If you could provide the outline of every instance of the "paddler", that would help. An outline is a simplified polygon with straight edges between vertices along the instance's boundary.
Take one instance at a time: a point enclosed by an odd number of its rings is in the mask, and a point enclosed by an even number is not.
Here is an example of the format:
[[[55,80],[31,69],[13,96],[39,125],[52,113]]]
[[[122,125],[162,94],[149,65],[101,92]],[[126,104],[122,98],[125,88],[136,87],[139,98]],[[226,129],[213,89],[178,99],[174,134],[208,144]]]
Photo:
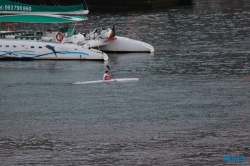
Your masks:
[[[103,76],[103,80],[109,80],[115,78],[112,76],[110,76],[110,71],[108,70],[106,70]]]

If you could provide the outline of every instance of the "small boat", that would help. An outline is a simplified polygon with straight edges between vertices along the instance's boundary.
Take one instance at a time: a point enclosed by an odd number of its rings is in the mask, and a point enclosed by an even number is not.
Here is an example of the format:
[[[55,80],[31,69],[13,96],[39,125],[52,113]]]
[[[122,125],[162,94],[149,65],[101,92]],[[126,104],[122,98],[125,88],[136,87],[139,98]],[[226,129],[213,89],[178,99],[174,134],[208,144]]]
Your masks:
[[[89,47],[92,47],[100,49],[101,51],[108,52],[120,52],[131,53],[136,52],[140,53],[144,52],[153,53],[154,51],[154,47],[151,45],[142,41],[136,39],[132,39],[127,37],[117,36],[117,35],[112,39],[114,40],[110,40],[110,36],[112,32],[113,31],[109,28],[105,29],[101,28],[98,28],[87,34],[87,36],[85,38],[85,44],[86,42]],[[100,32],[98,33],[97,33],[99,29]]]
[[[90,84],[101,83],[116,82],[124,82],[137,81],[140,79],[138,78],[121,78],[119,79],[102,80],[93,81],[79,82],[74,82],[73,84],[77,85],[80,84]]]
[[[142,53],[143,52],[153,53],[154,52],[154,48],[150,44],[137,40],[131,39],[126,37],[116,36],[114,40],[111,41],[110,40],[108,44],[101,46],[100,45],[100,50],[107,52],[123,52],[127,53],[138,52]]]

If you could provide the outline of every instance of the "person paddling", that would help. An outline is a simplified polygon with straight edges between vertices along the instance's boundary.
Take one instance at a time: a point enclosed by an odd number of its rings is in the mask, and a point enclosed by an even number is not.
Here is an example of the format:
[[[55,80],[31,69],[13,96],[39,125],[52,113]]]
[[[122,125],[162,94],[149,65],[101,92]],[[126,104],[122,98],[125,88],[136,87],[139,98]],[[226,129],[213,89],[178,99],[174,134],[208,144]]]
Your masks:
[[[111,76],[110,75],[110,71],[108,70],[106,70],[103,76],[103,80],[109,80],[115,78]]]

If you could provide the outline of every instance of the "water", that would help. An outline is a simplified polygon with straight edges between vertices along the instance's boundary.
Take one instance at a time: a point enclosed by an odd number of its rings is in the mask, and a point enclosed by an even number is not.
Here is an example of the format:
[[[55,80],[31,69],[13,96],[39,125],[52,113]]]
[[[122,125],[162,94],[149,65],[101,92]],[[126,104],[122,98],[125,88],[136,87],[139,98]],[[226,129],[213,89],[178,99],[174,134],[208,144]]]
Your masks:
[[[1,165],[139,165],[226,165],[235,164],[250,165],[249,150],[250,138],[249,122],[250,98],[250,79],[249,54],[250,36],[249,29],[250,2],[242,0],[234,1],[229,0],[215,1],[197,0],[194,8],[178,8],[161,11],[142,11],[126,13],[94,13],[90,12],[88,26],[92,28],[99,26],[106,26],[113,23],[118,27],[117,34],[125,35],[125,30],[130,30],[142,40],[153,45],[156,49],[154,54],[141,53],[121,54],[109,53],[109,62],[82,61],[0,61],[0,159]],[[101,78],[107,64],[111,67],[112,73],[116,78],[139,77],[139,82],[79,85],[72,85],[73,82],[97,80]],[[246,159],[245,163],[229,163],[224,161],[224,155],[244,155]]]

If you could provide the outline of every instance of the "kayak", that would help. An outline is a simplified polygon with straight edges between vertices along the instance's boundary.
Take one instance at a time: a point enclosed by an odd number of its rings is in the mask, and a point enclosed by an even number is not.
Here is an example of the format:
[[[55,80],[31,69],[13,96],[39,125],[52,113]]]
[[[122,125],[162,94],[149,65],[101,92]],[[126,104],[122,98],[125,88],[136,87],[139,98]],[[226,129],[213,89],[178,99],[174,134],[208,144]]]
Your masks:
[[[117,79],[103,80],[92,81],[80,82],[75,82],[72,84],[86,84],[101,83],[116,82],[122,82],[133,81],[137,81],[140,79],[138,78],[119,78],[121,79]]]

